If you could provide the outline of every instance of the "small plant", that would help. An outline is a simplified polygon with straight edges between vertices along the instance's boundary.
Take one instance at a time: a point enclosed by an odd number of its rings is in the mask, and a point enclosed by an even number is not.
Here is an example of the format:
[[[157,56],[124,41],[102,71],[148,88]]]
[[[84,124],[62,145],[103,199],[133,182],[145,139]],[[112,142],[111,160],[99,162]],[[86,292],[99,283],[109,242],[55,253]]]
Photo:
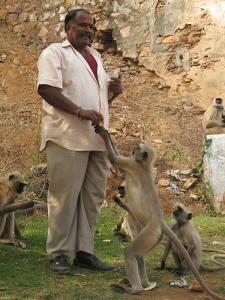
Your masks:
[[[204,140],[203,147],[201,149],[200,154],[200,158],[198,162],[197,161],[195,169],[194,171],[195,177],[199,178],[202,177],[204,169],[203,165],[204,157],[208,148],[210,147],[212,143],[212,139],[207,139],[206,135],[204,135]]]
[[[199,201],[203,202],[204,203],[210,203],[213,195],[212,190],[209,184],[207,183],[199,183],[195,188],[195,193],[197,194]]]
[[[180,168],[181,168],[183,162],[185,162],[189,160],[190,158],[189,154],[185,149],[178,147],[172,152],[166,152],[164,155],[164,159],[169,160],[167,161],[171,161],[173,162],[178,161]]]

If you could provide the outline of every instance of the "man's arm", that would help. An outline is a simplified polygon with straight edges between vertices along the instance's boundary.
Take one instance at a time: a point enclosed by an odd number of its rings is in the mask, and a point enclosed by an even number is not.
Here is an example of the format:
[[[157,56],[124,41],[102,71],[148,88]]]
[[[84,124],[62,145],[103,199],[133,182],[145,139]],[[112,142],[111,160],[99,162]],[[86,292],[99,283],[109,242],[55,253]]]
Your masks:
[[[42,84],[38,86],[38,94],[50,105],[54,107],[62,110],[71,114],[75,115],[80,118],[83,119],[92,121],[93,124],[98,124],[102,122],[103,122],[103,116],[99,113],[97,111],[91,110],[85,110],[78,106],[73,103],[63,95],[60,91],[60,89],[49,85],[43,84]]]

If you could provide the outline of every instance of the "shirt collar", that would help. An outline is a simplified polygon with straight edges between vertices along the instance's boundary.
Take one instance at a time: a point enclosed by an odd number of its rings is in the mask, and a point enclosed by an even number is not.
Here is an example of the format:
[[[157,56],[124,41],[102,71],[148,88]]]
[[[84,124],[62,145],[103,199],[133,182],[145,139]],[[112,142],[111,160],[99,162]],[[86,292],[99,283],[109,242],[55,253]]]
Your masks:
[[[86,46],[88,47],[86,47],[91,54],[98,57],[99,58],[101,57],[100,53],[99,53],[94,49],[90,47]],[[66,39],[67,40],[64,40],[61,44],[63,48],[64,46],[64,48],[69,46],[73,47],[70,42]]]
[[[67,39],[65,40],[61,43],[62,47],[72,46],[68,40]]]

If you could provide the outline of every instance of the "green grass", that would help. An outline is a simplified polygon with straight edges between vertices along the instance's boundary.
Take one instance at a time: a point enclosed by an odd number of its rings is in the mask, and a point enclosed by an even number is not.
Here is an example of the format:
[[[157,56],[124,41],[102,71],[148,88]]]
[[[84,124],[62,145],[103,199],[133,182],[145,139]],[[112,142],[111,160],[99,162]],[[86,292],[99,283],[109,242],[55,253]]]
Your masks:
[[[0,245],[0,299],[47,299],[61,299],[65,300],[76,299],[128,299],[123,295],[116,293],[109,287],[111,283],[117,282],[126,275],[122,252],[127,243],[122,243],[115,237],[111,234],[120,213],[119,208],[104,208],[99,219],[95,241],[96,255],[106,262],[115,264],[119,266],[119,270],[105,273],[91,271],[83,269],[77,269],[76,276],[57,276],[52,274],[49,270],[49,261],[45,251],[45,246],[47,231],[47,216],[20,217],[17,222],[24,227],[22,231],[29,249],[23,250],[10,245]],[[225,218],[221,217],[217,217],[200,216],[193,219],[201,234],[204,242],[209,246],[213,240],[225,240]],[[159,266],[162,252],[164,247],[162,244],[156,247],[147,258],[147,263],[148,273],[151,281],[157,281],[158,287],[162,288],[168,285],[168,280],[172,279],[173,275],[165,271],[154,270],[154,268]],[[224,281],[225,271],[215,273],[219,282],[213,285],[213,289],[220,293],[225,293]],[[215,274],[206,277],[215,281]],[[171,257],[168,264],[173,265]],[[186,279],[192,278],[192,275],[188,275]],[[111,240],[107,243],[103,240]]]

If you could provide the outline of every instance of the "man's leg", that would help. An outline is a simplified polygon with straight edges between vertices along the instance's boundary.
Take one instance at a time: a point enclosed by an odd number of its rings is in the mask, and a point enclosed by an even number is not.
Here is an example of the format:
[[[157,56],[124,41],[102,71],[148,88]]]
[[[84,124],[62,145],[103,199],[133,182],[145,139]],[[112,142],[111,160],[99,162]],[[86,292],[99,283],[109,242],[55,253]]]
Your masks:
[[[57,265],[60,273],[60,265],[62,265],[62,269],[66,269],[65,274],[68,270],[67,261],[67,256],[75,257],[77,228],[77,218],[78,212],[77,207],[77,203],[79,195],[84,178],[87,166],[89,152],[76,152],[65,149],[51,142],[48,142],[46,150],[47,158],[49,182],[48,203],[48,227],[47,250],[48,255],[54,260],[56,260],[55,265],[57,271]]]
[[[97,218],[100,213],[101,205],[105,197],[106,193],[107,180],[108,176],[109,168],[109,163],[105,152],[98,151],[94,152],[90,152],[90,154],[85,179],[82,188],[80,196],[77,238],[78,236],[78,249],[77,257],[74,263],[79,265],[88,267],[104,271],[111,270],[115,267],[102,263],[97,257],[93,255],[94,253],[93,239],[96,228],[96,224]]]

